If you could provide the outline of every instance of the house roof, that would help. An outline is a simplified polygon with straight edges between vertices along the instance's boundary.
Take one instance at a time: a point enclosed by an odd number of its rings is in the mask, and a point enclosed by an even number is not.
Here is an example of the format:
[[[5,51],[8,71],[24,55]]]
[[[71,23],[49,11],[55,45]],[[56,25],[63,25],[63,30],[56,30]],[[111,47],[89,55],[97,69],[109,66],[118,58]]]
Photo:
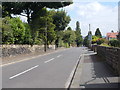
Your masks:
[[[111,33],[107,33],[107,37],[112,38],[117,38],[118,32],[113,33],[115,32],[109,32]]]

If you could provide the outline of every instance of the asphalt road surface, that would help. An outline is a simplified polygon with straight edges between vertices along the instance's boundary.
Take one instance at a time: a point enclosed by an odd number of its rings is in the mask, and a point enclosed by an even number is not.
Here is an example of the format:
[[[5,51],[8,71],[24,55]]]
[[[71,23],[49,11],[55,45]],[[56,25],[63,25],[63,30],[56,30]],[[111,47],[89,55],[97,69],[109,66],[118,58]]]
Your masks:
[[[42,56],[32,59],[25,61],[20,62],[18,63],[12,64],[5,66],[2,67],[2,88],[65,88],[65,84],[66,85],[70,75],[76,63],[83,51],[83,47],[76,47],[68,49],[67,49]]]

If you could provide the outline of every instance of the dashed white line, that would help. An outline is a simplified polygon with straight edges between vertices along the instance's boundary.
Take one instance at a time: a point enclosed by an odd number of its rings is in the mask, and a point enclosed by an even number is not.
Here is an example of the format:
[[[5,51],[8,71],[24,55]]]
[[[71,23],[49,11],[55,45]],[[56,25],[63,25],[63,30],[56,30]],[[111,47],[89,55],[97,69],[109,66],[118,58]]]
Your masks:
[[[8,79],[12,79],[23,74],[32,70],[33,69],[37,68],[39,65],[37,65],[33,67],[22,72],[11,77]]]
[[[57,58],[61,57],[63,55],[58,55]]]
[[[47,63],[55,59],[56,58],[52,58],[52,59],[46,61],[43,63]]]

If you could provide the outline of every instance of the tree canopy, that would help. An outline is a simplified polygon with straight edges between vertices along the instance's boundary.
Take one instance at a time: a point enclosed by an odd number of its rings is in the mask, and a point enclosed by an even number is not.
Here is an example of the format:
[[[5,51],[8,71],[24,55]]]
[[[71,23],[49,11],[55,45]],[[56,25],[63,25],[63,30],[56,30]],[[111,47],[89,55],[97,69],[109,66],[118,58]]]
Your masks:
[[[95,36],[102,38],[102,35],[98,27],[95,32]]]
[[[76,42],[77,46],[78,46],[82,45],[82,41],[83,41],[81,33],[80,24],[79,26],[79,21],[77,21],[76,24],[76,32],[75,30],[76,36]]]
[[[57,9],[68,5],[72,4],[71,0],[70,2],[2,2],[2,8],[3,6],[2,11],[2,17],[9,16],[11,16],[11,14],[20,15],[26,16],[27,18],[28,23],[30,23],[31,19],[32,16],[33,18],[35,14],[41,9],[45,7],[49,8],[53,8]]]

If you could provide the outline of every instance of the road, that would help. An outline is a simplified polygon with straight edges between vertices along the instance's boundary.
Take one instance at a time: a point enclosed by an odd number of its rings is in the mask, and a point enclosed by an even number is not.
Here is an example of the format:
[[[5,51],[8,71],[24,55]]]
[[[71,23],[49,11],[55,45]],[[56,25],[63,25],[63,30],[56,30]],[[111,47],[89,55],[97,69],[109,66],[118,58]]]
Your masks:
[[[12,64],[5,66],[2,67],[2,88],[65,88],[65,86],[69,78],[70,74],[72,71],[76,63],[83,51],[83,48],[81,47],[78,48],[76,47],[68,49],[67,49],[42,56],[32,59],[25,61],[20,62],[18,63]]]

